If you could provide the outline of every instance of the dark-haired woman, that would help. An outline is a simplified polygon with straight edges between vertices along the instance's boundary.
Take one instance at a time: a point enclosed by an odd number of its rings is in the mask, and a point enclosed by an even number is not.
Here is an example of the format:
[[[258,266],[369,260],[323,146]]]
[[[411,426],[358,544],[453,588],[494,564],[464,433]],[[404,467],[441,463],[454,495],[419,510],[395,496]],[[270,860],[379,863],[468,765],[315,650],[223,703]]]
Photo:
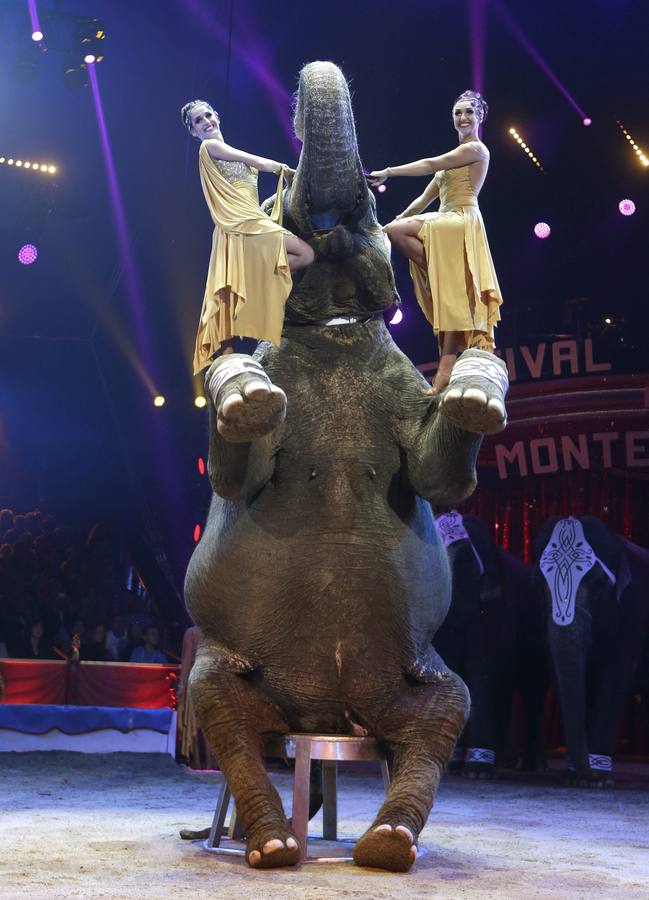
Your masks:
[[[206,286],[194,357],[194,373],[207,366],[216,352],[232,353],[235,336],[266,340],[279,344],[284,318],[284,306],[292,287],[291,272],[306,267],[313,259],[313,252],[310,246],[281,226],[283,176],[292,174],[292,170],[278,162],[239,150],[225,143],[218,114],[207,101],[195,100],[184,105],[181,112],[183,122],[193,136],[200,141],[199,168],[204,195],[215,226]],[[257,188],[258,170],[280,175],[275,207],[270,217],[260,208]]]
[[[465,91],[453,104],[452,120],[459,139],[459,146],[442,155],[372,172],[369,176],[373,185],[381,184],[389,177],[435,175],[426,188],[385,230],[394,247],[410,260],[410,271],[419,304],[438,338],[440,362],[430,393],[439,394],[449,383],[457,354],[469,347],[494,352],[494,328],[500,317],[499,309],[502,299],[477,198],[486,178],[489,164],[489,152],[479,137],[479,128],[487,113],[487,104],[477,92]],[[490,357],[484,356],[485,368],[494,372],[481,372],[490,380],[501,380],[502,364],[489,366]],[[498,401],[490,401],[494,416],[504,421],[504,405]],[[421,214],[437,196],[440,200],[439,212]],[[480,368],[481,362],[472,362]]]

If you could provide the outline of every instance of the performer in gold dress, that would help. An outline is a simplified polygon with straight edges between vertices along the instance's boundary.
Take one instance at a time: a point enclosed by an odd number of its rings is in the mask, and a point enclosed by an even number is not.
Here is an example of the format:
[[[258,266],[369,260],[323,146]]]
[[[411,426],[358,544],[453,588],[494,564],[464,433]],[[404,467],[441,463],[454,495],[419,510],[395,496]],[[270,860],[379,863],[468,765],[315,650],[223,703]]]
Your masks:
[[[239,150],[225,143],[216,111],[206,101],[194,100],[184,105],[181,112],[183,122],[193,136],[200,140],[199,169],[204,194],[214,225],[212,248],[194,356],[194,374],[208,365],[215,353],[233,353],[235,336],[243,336],[279,344],[284,317],[284,306],[292,287],[291,272],[309,265],[313,259],[312,247],[281,226],[283,177],[291,178],[294,171],[278,162]],[[260,208],[257,187],[257,171],[272,172],[280,176],[273,213],[270,217]]]
[[[430,393],[440,393],[448,385],[458,353],[468,348],[494,351],[494,328],[500,317],[499,309],[502,299],[477,198],[486,178],[489,162],[489,151],[479,138],[478,130],[487,113],[487,105],[479,93],[466,90],[454,103],[452,115],[460,146],[442,155],[371,172],[369,176],[373,185],[379,185],[392,176],[435,175],[426,188],[385,230],[392,244],[410,260],[410,271],[418,301],[439,340],[440,362]],[[421,214],[438,195],[440,200],[439,212]]]

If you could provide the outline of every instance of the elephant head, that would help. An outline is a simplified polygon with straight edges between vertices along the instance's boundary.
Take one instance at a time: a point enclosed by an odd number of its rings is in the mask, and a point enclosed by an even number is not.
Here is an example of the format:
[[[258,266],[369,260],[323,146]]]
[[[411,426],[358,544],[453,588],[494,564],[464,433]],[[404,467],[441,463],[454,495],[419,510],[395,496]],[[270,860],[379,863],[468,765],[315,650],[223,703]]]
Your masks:
[[[294,118],[295,133],[303,146],[293,183],[284,198],[284,226],[312,244],[316,256],[314,264],[294,276],[294,285],[286,307],[287,321],[320,324],[338,316],[359,318],[384,311],[399,302],[390,261],[389,243],[377,221],[375,200],[364,176],[359,153],[349,87],[341,70],[333,62],[310,62],[300,71]],[[273,203],[271,198],[263,205],[267,211]]]

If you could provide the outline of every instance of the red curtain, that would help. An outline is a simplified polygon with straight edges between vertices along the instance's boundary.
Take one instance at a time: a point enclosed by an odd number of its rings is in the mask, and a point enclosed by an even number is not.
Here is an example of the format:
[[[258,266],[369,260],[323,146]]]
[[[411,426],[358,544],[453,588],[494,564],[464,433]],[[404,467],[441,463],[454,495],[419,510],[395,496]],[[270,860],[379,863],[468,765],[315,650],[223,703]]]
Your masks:
[[[6,687],[4,703],[21,704],[104,706],[134,708],[148,708],[175,707],[175,691],[179,667],[158,665],[80,662],[76,664],[63,661],[37,661],[6,659],[0,661],[0,668]]]

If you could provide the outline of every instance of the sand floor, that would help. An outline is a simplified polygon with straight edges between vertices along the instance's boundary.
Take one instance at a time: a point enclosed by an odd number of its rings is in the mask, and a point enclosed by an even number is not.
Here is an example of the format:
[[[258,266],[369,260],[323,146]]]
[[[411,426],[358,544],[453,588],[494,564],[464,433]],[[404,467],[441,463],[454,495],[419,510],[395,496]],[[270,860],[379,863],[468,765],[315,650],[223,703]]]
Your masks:
[[[514,774],[489,783],[446,778],[420,842],[428,849],[408,875],[359,869],[351,864],[310,863],[299,868],[260,872],[249,869],[242,859],[210,855],[197,843],[180,841],[179,828],[209,826],[220,776],[191,774],[167,757],[141,754],[92,755],[52,752],[0,754],[0,898],[207,898],[328,900],[332,898],[554,898],[649,898],[649,773],[626,779],[611,791],[586,791],[560,786],[555,772],[529,782]],[[365,769],[361,775],[342,774],[339,779],[339,833],[343,836],[360,835],[370,822],[382,799],[381,781]],[[285,801],[290,804],[291,776],[284,771],[272,776]],[[319,827],[319,816],[310,827],[315,835]]]

